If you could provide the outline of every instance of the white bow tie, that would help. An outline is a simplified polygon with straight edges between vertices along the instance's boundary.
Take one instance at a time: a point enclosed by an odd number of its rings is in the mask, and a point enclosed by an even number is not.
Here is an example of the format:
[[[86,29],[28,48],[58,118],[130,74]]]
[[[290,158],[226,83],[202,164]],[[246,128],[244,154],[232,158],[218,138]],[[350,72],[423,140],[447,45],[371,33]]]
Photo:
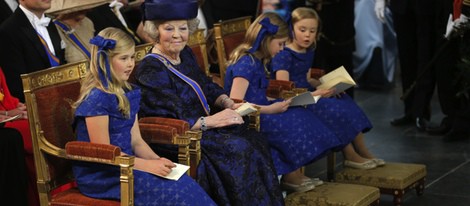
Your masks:
[[[35,21],[35,24],[38,26],[42,26],[47,27],[49,24],[51,20],[49,17],[44,17],[41,19],[39,19]]]
[[[116,8],[116,10],[118,10],[123,7],[123,3],[120,2],[116,0],[115,0],[113,1],[109,4],[110,9],[111,8]]]

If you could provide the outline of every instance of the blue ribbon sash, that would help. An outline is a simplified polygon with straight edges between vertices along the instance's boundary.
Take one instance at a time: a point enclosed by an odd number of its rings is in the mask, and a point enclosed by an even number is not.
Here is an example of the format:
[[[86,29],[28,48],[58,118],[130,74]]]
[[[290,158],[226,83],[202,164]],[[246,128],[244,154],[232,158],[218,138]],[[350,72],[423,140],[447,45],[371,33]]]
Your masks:
[[[51,67],[59,66],[60,65],[60,61],[50,50],[44,38],[37,32],[37,34],[45,50],[49,60]]]
[[[74,43],[77,48],[79,48],[82,53],[90,59],[91,57],[90,53],[83,43],[79,37],[74,34],[68,26],[57,20],[52,21],[61,28],[69,39],[70,39],[72,43]]]
[[[165,57],[162,56],[157,54],[151,53],[152,54],[147,54],[144,58],[148,57],[149,56],[159,59],[169,70],[188,84],[189,84],[196,93],[207,115],[210,115],[210,108],[206,98],[201,88],[197,82],[186,76],[174,68]]]

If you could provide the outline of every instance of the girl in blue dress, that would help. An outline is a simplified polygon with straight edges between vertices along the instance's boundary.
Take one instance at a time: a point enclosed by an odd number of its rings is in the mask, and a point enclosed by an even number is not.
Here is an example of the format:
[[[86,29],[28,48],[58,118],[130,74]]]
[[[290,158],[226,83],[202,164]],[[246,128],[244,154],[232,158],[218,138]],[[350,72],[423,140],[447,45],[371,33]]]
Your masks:
[[[276,53],[282,50],[284,44],[287,39],[288,31],[286,23],[275,13],[267,12],[259,16],[248,29],[243,43],[233,51],[229,61],[225,79],[225,89],[230,93],[230,97],[245,100],[261,107],[261,131],[267,135],[276,169],[279,175],[283,175],[281,184],[286,190],[303,191],[313,189],[316,183],[301,173],[300,168],[322,157],[331,150],[340,146],[338,139],[315,115],[312,111],[302,107],[289,107],[290,100],[285,101],[267,99],[266,92],[269,80],[267,75],[265,66]]]
[[[272,77],[279,80],[293,81],[298,88],[306,88],[310,91],[314,91],[312,95],[321,95],[327,98],[322,98],[315,104],[308,105],[308,108],[316,114],[318,118],[338,136],[344,146],[343,152],[345,159],[345,166],[349,166],[354,168],[369,169],[386,164],[383,160],[375,158],[369,151],[364,143],[363,133],[368,131],[373,127],[365,114],[353,100],[346,94],[340,94],[335,98],[328,98],[332,91],[319,89],[315,91],[315,87],[321,83],[317,80],[310,77],[310,70],[314,57],[314,49],[319,27],[319,17],[315,10],[309,8],[301,7],[294,10],[291,15],[292,27],[292,38],[288,40],[285,49],[277,54],[272,60],[270,65],[272,73]]]
[[[149,173],[155,173],[163,176],[168,175],[171,170],[175,166],[173,162],[154,153],[141,136],[137,119],[137,113],[139,109],[140,95],[140,90],[126,82],[134,67],[134,41],[124,32],[116,28],[106,28],[90,41],[92,45],[90,69],[82,83],[80,98],[75,104],[75,129],[78,141],[115,145],[121,148],[122,153],[135,156],[134,185],[134,193],[135,205],[216,205],[213,201],[191,177],[184,175],[177,181],[165,179]],[[120,199],[120,170],[117,166],[101,165],[89,163],[75,163],[73,170],[80,192],[87,196],[102,199]]]

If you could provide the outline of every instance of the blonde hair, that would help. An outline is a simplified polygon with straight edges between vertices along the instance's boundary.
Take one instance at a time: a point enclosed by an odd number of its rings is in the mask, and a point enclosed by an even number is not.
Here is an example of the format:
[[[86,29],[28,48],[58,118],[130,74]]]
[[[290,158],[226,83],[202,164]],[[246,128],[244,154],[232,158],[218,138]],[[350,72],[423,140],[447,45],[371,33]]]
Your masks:
[[[265,18],[269,18],[271,24],[278,26],[278,31],[274,34],[266,34],[266,35],[261,42],[260,46],[254,53],[253,51],[253,56],[263,61],[263,64],[267,64],[271,59],[271,54],[269,50],[269,45],[272,40],[275,39],[285,38],[288,37],[288,27],[286,23],[279,15],[273,12],[267,12],[258,16],[255,20],[249,27],[245,35],[244,41],[232,52],[229,59],[228,64],[229,65],[236,63],[242,56],[249,54],[248,50],[253,46],[260,31],[262,26],[259,22]]]
[[[146,20],[144,23],[144,25],[143,30],[153,39],[158,43],[159,41],[159,34],[158,27],[168,21],[169,20]],[[199,24],[199,20],[196,18],[188,20],[188,24],[189,34],[190,34],[194,33],[197,29]]]
[[[98,46],[92,44],[91,49],[91,56],[89,70],[84,79],[82,80],[81,85],[80,95],[78,99],[74,104],[74,108],[78,107],[88,96],[93,88],[97,88],[107,93],[115,94],[118,100],[118,108],[122,114],[129,118],[130,114],[130,106],[129,101],[125,95],[125,90],[130,90],[131,86],[128,82],[117,78],[112,65],[111,60],[113,57],[122,53],[135,49],[135,45],[134,40],[121,30],[117,28],[108,27],[97,34],[105,39],[111,39],[116,41],[116,44],[114,48],[105,50],[105,53],[108,57],[108,62],[105,62],[104,55],[98,56]],[[108,63],[110,67],[111,79],[105,78],[107,82],[107,87],[104,86],[100,78],[100,71],[106,77],[108,76],[105,64]]]
[[[312,19],[317,20],[318,24],[318,27],[316,33],[316,37],[315,42],[308,48],[314,48],[316,47],[316,43],[319,39],[320,38],[321,24],[321,20],[318,14],[314,9],[305,7],[299,7],[292,11],[291,16],[292,35],[292,39],[290,37],[289,42],[289,43],[293,41],[292,40],[295,36],[294,25],[298,22],[304,19]]]

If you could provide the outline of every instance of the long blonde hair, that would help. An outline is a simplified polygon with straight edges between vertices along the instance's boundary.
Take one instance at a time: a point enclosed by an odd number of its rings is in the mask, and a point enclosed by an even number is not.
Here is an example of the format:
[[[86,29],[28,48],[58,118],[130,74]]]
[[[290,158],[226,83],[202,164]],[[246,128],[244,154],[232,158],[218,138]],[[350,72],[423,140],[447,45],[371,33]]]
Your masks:
[[[117,78],[112,65],[111,60],[113,57],[122,53],[135,49],[135,44],[133,39],[120,29],[110,27],[103,30],[97,35],[105,39],[115,40],[115,47],[111,49],[104,49],[104,55],[98,55],[100,48],[97,46],[92,44],[91,51],[91,58],[88,72],[81,83],[81,89],[79,99],[74,103],[74,108],[78,107],[87,97],[93,88],[99,89],[107,93],[115,94],[118,100],[118,108],[123,115],[129,118],[130,114],[130,108],[129,101],[125,95],[125,90],[130,90],[131,86],[128,82]],[[106,69],[106,63],[110,66],[111,79],[106,78],[108,75]],[[102,82],[100,75],[104,74],[104,80],[107,82]],[[107,55],[107,63],[104,56]]]
[[[274,34],[266,34],[261,43],[259,48],[254,52],[253,51],[253,56],[259,59],[263,60],[264,64],[268,63],[271,59],[271,55],[269,49],[269,43],[274,39],[284,38],[288,37],[288,27],[285,21],[277,14],[273,12],[267,12],[258,16],[255,20],[249,27],[245,35],[245,39],[231,54],[229,59],[228,64],[229,65],[236,63],[242,56],[249,54],[248,50],[253,46],[260,31],[262,27],[260,23],[264,18],[269,18],[271,24],[278,26],[278,31]]]

